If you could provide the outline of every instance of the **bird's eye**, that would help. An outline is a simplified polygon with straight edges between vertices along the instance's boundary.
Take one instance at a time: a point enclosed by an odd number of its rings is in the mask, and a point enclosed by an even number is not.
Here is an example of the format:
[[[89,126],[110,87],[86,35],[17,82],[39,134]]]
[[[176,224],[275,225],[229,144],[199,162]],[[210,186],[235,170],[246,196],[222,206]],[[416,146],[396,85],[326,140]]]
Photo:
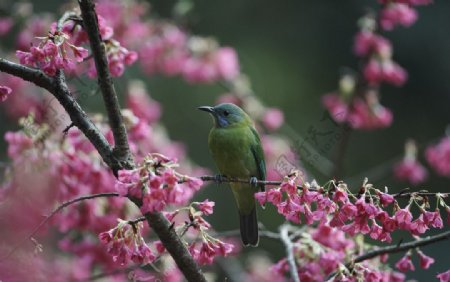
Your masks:
[[[230,113],[226,110],[223,112],[224,116],[228,116]]]

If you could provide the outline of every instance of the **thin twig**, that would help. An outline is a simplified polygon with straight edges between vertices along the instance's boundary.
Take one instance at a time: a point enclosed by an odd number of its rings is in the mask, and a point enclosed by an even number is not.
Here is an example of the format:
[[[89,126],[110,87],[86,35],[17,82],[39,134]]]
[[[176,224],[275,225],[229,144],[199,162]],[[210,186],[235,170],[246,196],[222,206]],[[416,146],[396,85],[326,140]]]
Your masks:
[[[336,154],[335,163],[332,176],[336,179],[341,179],[343,175],[344,165],[344,161],[347,150],[348,145],[351,133],[350,125],[346,123],[345,123],[341,126],[343,133],[343,135],[339,143]]]
[[[47,223],[53,216],[66,207],[71,205],[85,200],[98,198],[103,197],[116,197],[120,195],[117,193],[111,192],[113,193],[103,193],[88,195],[83,196],[75,198],[65,202],[60,205],[55,209],[42,221],[36,226],[30,234],[13,247],[11,251],[2,258],[0,260],[1,261],[7,258],[11,255],[21,246],[29,239],[33,237],[39,230],[39,229]]]
[[[98,82],[103,98],[109,121],[114,138],[115,144],[113,152],[116,158],[122,163],[122,167],[130,169],[133,167],[133,162],[128,142],[127,134],[122,115],[119,103],[111,76],[109,70],[106,55],[105,45],[101,37],[99,30],[97,15],[95,11],[95,5],[92,0],[79,0],[79,4],[83,20],[83,27],[88,35],[91,48],[94,57],[98,78]]]
[[[422,239],[417,240],[403,244],[397,244],[377,249],[366,253],[357,257],[350,263],[345,266],[348,267],[355,263],[357,263],[379,256],[385,254],[392,253],[396,253],[423,246],[425,246],[437,242],[448,239],[450,239],[450,230],[449,230],[442,233]]]
[[[225,177],[218,178],[217,176],[212,176],[207,175],[203,176],[196,177],[206,182],[225,183],[246,183],[246,184],[250,183],[250,179],[231,178]],[[410,197],[414,195],[419,196],[434,196],[434,197],[438,195],[443,196],[449,196],[450,192],[444,192],[446,193],[438,192],[428,192],[424,191],[412,192],[404,192],[408,190],[403,190],[398,193],[391,195],[395,198],[399,198]],[[253,181],[254,185],[276,186],[280,186],[284,181],[275,181],[257,180]],[[301,190],[304,187],[301,185],[297,185],[297,189]],[[308,188],[309,191],[318,191],[317,189],[313,188]],[[180,183],[186,182],[186,180],[181,180]]]
[[[298,273],[297,266],[295,261],[294,250],[294,246],[289,236],[289,232],[290,226],[289,224],[283,224],[280,228],[280,237],[286,248],[288,264],[289,264],[289,269],[291,274],[291,278],[292,278],[294,282],[300,282],[300,279]]]
[[[268,238],[278,240],[280,239],[280,235],[277,233],[270,231],[266,230],[263,230],[259,231],[259,236]],[[221,237],[228,237],[237,236],[240,234],[240,230],[236,229],[237,230],[232,230],[220,232],[218,232],[214,235]]]

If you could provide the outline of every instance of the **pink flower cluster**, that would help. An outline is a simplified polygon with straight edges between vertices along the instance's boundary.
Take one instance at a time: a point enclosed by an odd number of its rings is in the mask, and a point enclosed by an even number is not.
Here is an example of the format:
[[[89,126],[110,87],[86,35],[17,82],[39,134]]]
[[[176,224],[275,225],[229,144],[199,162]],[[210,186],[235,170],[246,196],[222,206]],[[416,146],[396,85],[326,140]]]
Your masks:
[[[385,30],[392,30],[397,25],[401,25],[405,27],[409,27],[416,21],[418,16],[416,10],[410,6],[410,4],[392,2],[386,5],[383,9],[380,14],[380,23],[381,27]]]
[[[412,255],[411,256],[411,251],[409,251],[395,264],[396,268],[403,272],[409,271],[407,270],[414,271],[415,269],[414,264],[413,264],[411,259]],[[433,258],[428,256],[424,254],[421,250],[417,249],[416,251],[418,256],[419,256],[419,261],[420,267],[424,269],[428,269],[435,261]]]
[[[406,181],[414,185],[417,185],[423,182],[426,178],[428,174],[425,168],[421,163],[416,160],[410,160],[406,159],[395,165],[394,170],[394,174],[397,179],[401,180]]]
[[[26,65],[42,69],[47,75],[54,76],[58,70],[61,69],[69,71],[73,71],[75,68],[75,62],[81,63],[88,55],[88,51],[85,48],[73,45],[69,41],[70,38],[68,34],[56,31],[48,36],[43,38],[41,42],[37,47],[33,46],[31,47],[29,52],[16,51],[16,55],[19,59],[20,63]],[[69,57],[69,50],[71,51],[72,57]]]
[[[383,82],[389,83],[399,87],[404,84],[407,78],[407,74],[405,70],[392,60],[392,47],[390,42],[385,38],[369,29],[363,29],[355,36],[354,47],[354,51],[356,55],[367,59],[368,61],[363,70],[364,78],[372,85],[377,85]]]
[[[169,24],[164,23],[155,27],[155,30],[140,52],[141,62],[144,71],[149,74],[158,73],[162,73],[166,75],[172,75],[181,74],[183,78],[190,82],[197,83],[212,82],[218,80],[231,80],[239,74],[239,66],[236,52],[231,47],[217,47],[215,42],[209,39],[194,37],[189,38],[186,34],[177,27]]]
[[[393,117],[390,110],[379,103],[378,98],[374,92],[369,92],[363,98],[355,97],[349,105],[339,94],[335,93],[326,94],[322,98],[322,103],[336,122],[342,123],[346,122],[352,128],[364,130],[372,130],[387,127],[391,125]]]
[[[108,67],[110,72],[113,77],[119,77],[124,73],[126,65],[131,65],[137,60],[138,56],[137,52],[133,51],[130,51],[124,47],[120,45],[118,41],[112,39],[105,42],[106,46],[106,50],[108,63]],[[95,66],[95,62],[91,61],[87,73],[89,77],[94,78],[97,74]]]
[[[303,218],[304,222],[309,225],[315,222],[328,223],[331,227],[335,227],[353,236],[359,233],[366,234],[376,240],[390,242],[392,241],[391,233],[396,230],[401,229],[409,231],[412,235],[419,235],[425,233],[430,227],[437,228],[444,228],[439,208],[434,211],[426,211],[422,206],[418,206],[420,213],[419,217],[414,220],[410,210],[412,202],[417,203],[421,198],[411,198],[410,203],[401,210],[393,196],[379,191],[366,181],[360,193],[356,195],[351,194],[345,184],[330,182],[327,189],[319,186],[314,182],[310,184],[305,182],[299,190],[299,179],[297,174],[293,173],[283,181],[280,187],[261,192],[255,194],[256,199],[263,205],[267,202],[271,203],[277,207],[278,213],[282,214],[286,219],[295,223],[301,223]],[[394,203],[394,214],[390,215],[383,208]],[[441,196],[437,196],[442,200]]]
[[[139,167],[133,170],[123,170],[119,171],[119,176],[116,185],[117,191],[123,196],[131,197],[142,201],[141,212],[145,213],[164,210],[165,206],[170,204],[177,205],[185,204],[192,196],[195,192],[199,190],[203,184],[201,180],[196,178],[191,177],[177,173],[174,169],[177,165],[176,161],[159,154],[150,154]]]
[[[211,228],[211,225],[202,217],[213,213],[214,202],[206,200],[202,202],[194,202],[188,206],[180,208],[172,212],[165,212],[166,217],[173,223],[173,228],[178,232],[180,237],[192,237],[193,239],[189,244],[188,249],[195,260],[200,264],[211,264],[216,256],[227,256],[232,253],[234,246],[211,236],[207,231]],[[124,221],[119,219],[119,224],[114,228],[108,231],[99,234],[100,241],[107,246],[108,253],[112,255],[113,261],[125,266],[130,260],[136,263],[145,264],[152,262],[155,258],[154,253],[143,240],[141,233],[142,223]],[[159,257],[166,253],[165,248],[160,241],[156,241],[152,244]],[[185,242],[189,239],[184,238]],[[201,237],[200,241],[196,240]]]
[[[323,281],[333,273],[336,273],[328,281],[358,281],[357,277],[364,278],[364,281],[404,281],[404,274],[397,272],[388,270],[383,266],[386,262],[387,256],[382,260],[377,259],[365,261],[361,263],[355,264],[352,273],[345,269],[340,268],[341,263],[348,259],[348,254],[355,246],[354,241],[346,237],[344,232],[331,227],[326,224],[319,224],[318,228],[310,228],[307,232],[313,236],[300,236],[299,240],[294,242],[295,249],[295,262],[298,267],[298,274],[301,281],[313,282],[314,281]],[[276,274],[282,276],[289,272],[288,261],[284,258],[271,267],[271,271]]]
[[[77,128],[71,128],[64,137],[59,130],[54,129],[48,125],[59,122],[63,128],[71,122],[67,116],[60,116],[53,107],[47,106],[43,109],[51,111],[52,120],[47,120],[50,124],[41,123],[34,124],[27,118],[22,121],[23,130],[18,132],[10,132],[5,135],[8,146],[8,153],[14,173],[0,186],[0,201],[6,201],[11,205],[6,216],[15,222],[14,228],[28,234],[30,226],[37,226],[42,219],[42,214],[47,214],[58,204],[84,195],[100,193],[114,192],[115,178],[107,167],[103,163],[93,146]],[[135,218],[139,216],[138,210],[132,208],[129,201],[122,197],[89,199],[77,205],[73,205],[56,214],[51,221],[51,225],[61,239],[57,245],[63,252],[74,254],[63,259],[71,265],[70,269],[60,268],[63,275],[59,281],[85,280],[93,274],[95,269],[107,272],[117,270],[119,266],[113,262],[105,249],[92,239],[101,232],[107,230],[117,223],[117,218]],[[206,170],[194,166],[186,160],[185,150],[178,143],[171,140],[158,123],[160,114],[146,113],[142,106],[153,105],[146,110],[156,109],[160,112],[159,104],[150,98],[142,87],[142,83],[130,83],[129,95],[140,93],[134,103],[130,103],[130,109],[124,110],[127,129],[130,133],[129,140],[136,160],[143,160],[148,152],[155,151],[165,152],[172,157],[177,157],[184,173],[191,175],[204,174]],[[198,181],[188,178],[185,183],[178,185],[172,194],[175,198],[187,200],[199,186]],[[114,142],[111,133],[104,119],[94,116],[94,122],[110,143]],[[207,213],[212,211],[211,203],[199,203],[199,209]],[[17,238],[7,238],[6,233],[1,233],[1,240],[12,246]],[[21,84],[12,89],[25,91],[25,82],[19,79],[10,80]],[[17,95],[12,95],[5,103],[9,103]],[[21,258],[13,259],[20,264]],[[176,193],[181,190],[181,196]],[[44,263],[49,258],[43,258]],[[60,257],[55,253],[56,259]],[[48,265],[43,263],[42,267]]]
[[[145,242],[140,231],[142,227],[142,222],[136,223],[131,223],[119,219],[119,222],[117,226],[109,231],[100,233],[99,238],[102,243],[107,246],[108,253],[112,255],[113,261],[125,266],[131,261],[140,264],[148,264],[154,261],[156,258],[149,246]]]
[[[359,79],[365,79],[358,84],[365,86],[356,88],[356,76],[352,75],[344,75],[341,79],[339,92],[328,94],[322,97],[322,103],[336,122],[349,124],[352,128],[370,130],[388,127],[392,122],[392,115],[391,111],[380,104],[378,90],[381,83],[387,83],[396,86],[401,86],[407,81],[407,72],[398,64],[392,58],[392,46],[389,40],[376,32],[379,25],[386,30],[391,30],[397,25],[410,26],[417,20],[417,12],[410,5],[415,5],[417,4],[406,3],[407,1],[381,1],[384,5],[378,18],[371,14],[364,16],[360,21],[360,31],[355,35],[353,50],[355,55],[361,58],[363,65]],[[423,0],[416,5],[426,4]]]
[[[450,137],[444,137],[439,143],[426,149],[425,155],[427,160],[430,165],[439,175],[443,176],[450,177]]]

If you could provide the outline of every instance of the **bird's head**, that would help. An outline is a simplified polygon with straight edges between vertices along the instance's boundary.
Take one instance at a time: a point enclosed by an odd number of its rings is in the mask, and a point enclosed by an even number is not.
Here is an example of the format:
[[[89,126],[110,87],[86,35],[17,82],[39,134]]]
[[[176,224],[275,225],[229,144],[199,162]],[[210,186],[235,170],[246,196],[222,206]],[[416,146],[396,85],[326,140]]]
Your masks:
[[[215,127],[219,128],[223,128],[227,127],[240,125],[251,124],[251,120],[249,116],[239,107],[231,103],[224,103],[213,107],[207,106],[203,106],[198,108],[198,109],[209,113],[213,116],[214,122]]]

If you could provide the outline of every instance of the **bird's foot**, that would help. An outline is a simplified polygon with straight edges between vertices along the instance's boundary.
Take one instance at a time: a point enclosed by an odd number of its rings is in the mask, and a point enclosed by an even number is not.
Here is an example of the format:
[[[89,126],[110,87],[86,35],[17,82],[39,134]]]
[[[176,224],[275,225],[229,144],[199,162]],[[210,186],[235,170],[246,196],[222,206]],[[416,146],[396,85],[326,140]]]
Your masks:
[[[257,187],[258,185],[258,179],[255,177],[251,177],[249,181],[250,185],[254,186],[252,187]]]
[[[221,174],[216,174],[214,177],[214,181],[218,184],[220,184],[226,181],[226,176]]]

